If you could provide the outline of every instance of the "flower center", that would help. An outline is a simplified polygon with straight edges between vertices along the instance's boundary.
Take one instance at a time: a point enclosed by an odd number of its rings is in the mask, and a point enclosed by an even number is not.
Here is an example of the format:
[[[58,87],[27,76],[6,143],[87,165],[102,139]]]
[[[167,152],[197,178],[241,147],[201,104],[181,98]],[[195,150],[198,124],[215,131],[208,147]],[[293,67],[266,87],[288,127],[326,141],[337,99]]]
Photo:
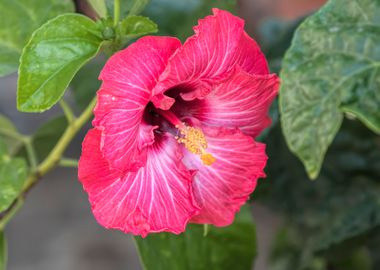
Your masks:
[[[183,123],[182,124],[183,127],[176,125],[176,128],[178,128],[181,136],[176,136],[177,142],[184,144],[185,148],[190,152],[194,154],[199,155],[204,165],[212,165],[216,159],[209,153],[206,150],[208,146],[206,138],[204,134],[201,129],[193,127],[188,126]]]
[[[156,110],[157,112],[172,124],[178,129],[179,133],[175,138],[179,143],[183,144],[188,151],[194,154],[199,155],[201,160],[204,165],[211,165],[217,160],[212,155],[205,150],[208,148],[206,137],[201,129],[196,127],[189,126],[185,123],[180,121],[175,115],[175,114],[170,111]]]

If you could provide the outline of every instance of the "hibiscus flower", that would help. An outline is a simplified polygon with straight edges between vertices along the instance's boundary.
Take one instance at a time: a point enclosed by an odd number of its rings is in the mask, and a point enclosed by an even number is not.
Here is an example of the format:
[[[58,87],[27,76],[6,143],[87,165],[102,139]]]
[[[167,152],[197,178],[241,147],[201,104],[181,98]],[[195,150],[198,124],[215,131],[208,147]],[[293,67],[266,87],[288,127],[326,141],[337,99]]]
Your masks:
[[[177,234],[183,232],[188,223],[212,224],[216,226],[226,226],[232,223],[235,214],[246,201],[255,188],[258,178],[265,176],[264,169],[266,162],[265,145],[253,140],[270,122],[268,110],[277,93],[279,81],[276,75],[269,73],[267,62],[256,42],[245,33],[243,20],[225,11],[213,9],[214,14],[199,21],[199,25],[194,28],[195,34],[182,45],[177,38],[152,36],[144,37],[111,57],[100,74],[101,87],[97,94],[98,102],[94,112],[93,129],[89,131],[83,143],[82,154],[79,165],[79,178],[88,194],[94,216],[101,225],[137,235],[145,236],[149,233],[166,231]]]

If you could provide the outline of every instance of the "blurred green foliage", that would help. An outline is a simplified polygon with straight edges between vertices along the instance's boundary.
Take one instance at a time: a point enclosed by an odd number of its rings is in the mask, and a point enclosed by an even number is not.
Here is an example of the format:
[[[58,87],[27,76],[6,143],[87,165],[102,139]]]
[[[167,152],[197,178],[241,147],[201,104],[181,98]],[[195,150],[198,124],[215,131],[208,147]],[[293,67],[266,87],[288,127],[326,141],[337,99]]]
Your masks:
[[[273,127],[265,139],[269,161],[266,169],[268,177],[261,182],[254,194],[254,198],[282,214],[289,226],[293,230],[290,244],[297,254],[292,257],[297,263],[292,262],[289,267],[283,269],[310,269],[305,266],[313,263],[316,258],[323,259],[329,262],[329,256],[333,251],[340,250],[343,258],[349,260],[352,249],[368,246],[371,239],[377,234],[380,223],[380,143],[379,138],[356,121],[347,120],[343,126],[326,157],[326,164],[322,169],[321,175],[314,181],[309,180],[300,161],[290,153],[284,140],[279,124]],[[352,247],[348,248],[348,241]],[[351,268],[359,270],[363,268]]]
[[[267,144],[267,151],[269,158],[266,170],[268,178],[261,181],[253,196],[254,200],[265,204],[283,216],[286,224],[279,232],[273,245],[271,260],[271,270],[325,270],[329,269],[338,270],[356,270],[379,269],[380,227],[380,137],[351,116],[349,120],[345,120],[341,128],[328,151],[319,177],[315,181],[310,181],[301,162],[291,153],[285,141],[280,123],[275,120],[269,132],[262,138]],[[266,21],[262,26],[261,33],[263,48],[272,69],[276,72],[280,71],[283,55],[290,46],[294,31],[303,19],[302,18],[291,23],[287,22],[282,22],[276,19]],[[275,106],[271,112],[274,119],[278,119],[278,111]]]
[[[144,11],[143,14],[149,17],[159,25],[159,35],[166,35],[175,36],[184,41],[193,34],[192,27],[196,25],[199,19],[211,14],[211,8],[218,8],[231,11],[235,14],[236,0],[189,0],[185,1],[169,0],[151,0]]]
[[[256,234],[250,207],[245,205],[237,215],[233,224],[227,227],[218,228],[210,225],[208,229],[201,225],[195,224],[188,225],[186,231],[179,235],[168,233],[153,234],[148,236],[144,239],[140,237],[135,238],[146,270],[199,270],[203,269],[218,270],[228,270],[232,269],[241,270],[252,269],[253,260],[257,253],[256,244]]]

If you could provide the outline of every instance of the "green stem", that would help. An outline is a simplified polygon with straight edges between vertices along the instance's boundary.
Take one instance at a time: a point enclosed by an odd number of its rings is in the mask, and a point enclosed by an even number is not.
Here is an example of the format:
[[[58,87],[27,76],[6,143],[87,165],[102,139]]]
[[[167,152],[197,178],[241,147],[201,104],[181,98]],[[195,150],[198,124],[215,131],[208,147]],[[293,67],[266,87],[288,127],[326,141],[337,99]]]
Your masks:
[[[65,102],[63,98],[59,101],[59,103],[67,119],[68,123],[72,123],[75,119],[75,116],[69,105]]]
[[[24,202],[24,200],[23,196],[20,196],[20,197],[16,199],[11,207],[6,211],[4,216],[2,217],[0,217],[0,232],[3,231],[6,225],[11,219],[18,211],[20,209]]]
[[[19,141],[24,142],[25,138],[26,137],[16,132],[9,130],[2,130],[1,128],[0,133],[0,135],[6,136],[7,137],[12,138]]]
[[[32,139],[29,137],[25,137],[23,141],[25,146],[28,157],[29,162],[32,169],[33,172],[37,167],[37,158],[34,147],[33,148]]]
[[[120,19],[120,0],[114,0],[114,26],[116,27]]]
[[[26,136],[10,130],[0,130],[0,135],[6,136],[10,138],[12,138],[19,141],[23,143],[26,149],[26,150],[28,157],[29,162],[31,166],[32,170],[36,169],[37,165],[37,159],[36,155],[32,142],[32,138],[28,136]]]
[[[40,177],[44,175],[56,166],[59,162],[64,152],[71,141],[82,127],[90,118],[92,115],[93,108],[95,107],[96,102],[96,98],[94,98],[80,116],[71,122],[66,129],[64,133],[53,149],[43,162],[39,165],[35,174],[39,177],[29,179],[24,185],[24,189],[29,189]]]
[[[208,224],[204,224],[203,229],[204,229],[203,231],[203,235],[205,238],[208,234],[209,230],[209,225]]]
[[[62,158],[59,163],[59,165],[63,167],[76,168],[78,167],[78,160],[74,159],[64,158]]]

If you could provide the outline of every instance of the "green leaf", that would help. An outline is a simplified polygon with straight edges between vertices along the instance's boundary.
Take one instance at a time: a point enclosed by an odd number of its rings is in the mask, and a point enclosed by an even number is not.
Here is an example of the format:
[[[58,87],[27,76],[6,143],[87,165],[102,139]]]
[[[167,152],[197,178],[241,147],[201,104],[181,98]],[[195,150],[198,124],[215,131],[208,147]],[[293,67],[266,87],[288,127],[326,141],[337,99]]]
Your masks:
[[[12,203],[21,191],[28,172],[27,165],[24,159],[20,158],[16,158],[12,159],[9,155],[7,151],[7,147],[4,142],[0,139],[0,212],[6,210]]]
[[[365,74],[356,80],[349,81],[351,83],[350,87],[346,87],[342,95],[342,102],[340,107],[342,111],[350,113],[356,116],[360,120],[369,128],[380,135],[380,61],[378,61],[379,67],[371,72]]]
[[[133,38],[151,33],[155,33],[159,30],[158,29],[157,25],[147,17],[140,16],[136,16],[132,15],[134,16],[129,16],[122,20],[119,27],[120,34],[122,37]]]
[[[91,6],[100,17],[103,18],[107,17],[107,10],[105,0],[88,0]]]
[[[0,34],[0,76],[4,76],[17,70],[19,63],[19,58],[23,48],[29,39],[35,29],[39,28],[44,23],[50,19],[55,17],[63,13],[72,12],[74,11],[73,1],[69,0],[0,0],[0,18],[1,23]]]
[[[13,123],[7,118],[3,115],[0,114],[0,133],[4,132],[4,133],[9,131],[10,132],[16,132],[17,134],[17,130]]]
[[[256,254],[256,242],[255,229],[251,215],[248,207],[244,207],[241,211],[233,224],[228,227],[220,228],[210,226],[207,236],[204,236],[204,230],[202,225],[189,224],[186,232],[180,235],[176,235],[167,233],[153,234],[145,238],[135,237],[136,242],[141,255],[142,260],[146,270],[191,270],[216,269],[221,270],[225,269],[248,270],[252,268],[253,260]]]
[[[102,40],[101,30],[95,22],[85,16],[77,14],[65,14],[54,19],[45,24],[35,32],[23,52],[19,69],[18,91],[17,102],[18,110],[26,112],[42,112],[52,107],[62,96],[65,90],[77,71],[88,61],[98,53]]]
[[[98,79],[100,72],[104,65],[104,61],[97,58],[87,64],[82,68],[81,68],[72,81],[70,87],[77,105],[82,109],[86,108],[89,103],[95,95],[101,84]]]
[[[7,246],[5,237],[4,232],[0,231],[0,270],[6,270],[7,260]]]
[[[283,131],[290,149],[301,159],[305,166],[310,178],[316,178],[320,170],[325,154],[341,125],[344,112],[350,112],[355,115],[374,131],[380,133],[380,53],[380,22],[377,17],[380,12],[380,2],[369,0],[354,1],[332,0],[317,13],[308,18],[297,30],[291,47],[286,54],[281,74],[282,82],[280,93],[280,106]]]
[[[10,120],[4,116],[0,114],[0,139],[2,139],[5,143],[7,145],[8,149],[9,152],[12,153],[18,149],[21,146],[22,142],[14,137],[16,136],[20,136],[18,130]]]

